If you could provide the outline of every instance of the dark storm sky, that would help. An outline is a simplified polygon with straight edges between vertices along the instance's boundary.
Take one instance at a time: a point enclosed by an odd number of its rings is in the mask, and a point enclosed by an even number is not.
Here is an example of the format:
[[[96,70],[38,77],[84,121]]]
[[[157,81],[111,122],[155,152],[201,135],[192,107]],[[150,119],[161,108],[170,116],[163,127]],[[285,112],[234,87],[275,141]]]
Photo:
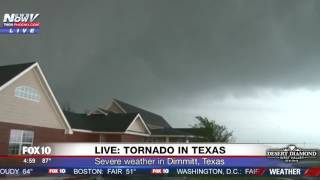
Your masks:
[[[230,127],[239,141],[291,141],[299,138],[299,142],[309,142],[307,137],[312,136],[310,142],[320,142],[312,134],[311,126],[305,126],[303,131],[299,134],[285,130],[299,128],[292,116],[291,110],[301,110],[301,117],[309,113],[298,106],[291,109],[285,109],[290,104],[305,103],[303,107],[310,106],[309,100],[316,106],[314,100],[319,97],[320,73],[320,1],[236,0],[192,0],[156,0],[114,0],[86,1],[82,0],[52,1],[44,0],[34,1],[0,0],[0,15],[6,13],[40,12],[41,31],[39,35],[0,35],[0,65],[34,61],[39,61],[61,105],[69,103],[74,110],[81,111],[109,104],[114,97],[159,113],[166,117],[173,126],[180,127],[194,123],[194,115],[204,115]],[[309,123],[320,123],[315,109]],[[266,128],[251,130],[267,122]],[[277,136],[271,135],[274,129],[279,129]],[[261,136],[251,137],[255,133],[261,132]],[[293,124],[288,128],[282,128],[289,124]],[[298,96],[302,101],[295,102]],[[306,100],[306,95],[311,99]]]

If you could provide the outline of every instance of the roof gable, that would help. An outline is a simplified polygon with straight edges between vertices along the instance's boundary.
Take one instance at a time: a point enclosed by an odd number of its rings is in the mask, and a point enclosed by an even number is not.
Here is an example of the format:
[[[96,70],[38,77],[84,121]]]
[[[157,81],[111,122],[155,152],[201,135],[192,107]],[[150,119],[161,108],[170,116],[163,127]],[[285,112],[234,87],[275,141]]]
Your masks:
[[[112,101],[111,105],[108,107],[106,107],[106,110],[116,113],[126,113],[126,112],[117,101]]]
[[[12,84],[13,84],[19,80],[30,72],[34,72],[37,78],[36,78],[43,88],[47,93],[48,97],[52,103],[51,103],[55,109],[56,112],[59,117],[60,122],[63,126],[65,129],[67,133],[72,133],[71,127],[70,126],[63,113],[62,112],[60,107],[42,71],[38,63],[34,62],[36,63],[30,63],[14,65],[4,66],[0,66],[0,75],[3,75],[7,78],[2,78],[3,82],[4,82],[0,87],[0,92],[4,90]]]
[[[145,134],[151,135],[151,133],[148,128],[147,126],[140,115],[138,114],[129,126],[126,131],[128,133],[140,135],[147,135]]]
[[[133,121],[137,115],[136,113],[122,114],[120,114],[110,113],[106,115],[104,114],[91,114],[89,115],[81,113],[77,113],[65,111],[65,114],[70,123],[72,128],[74,129],[78,129],[91,131],[100,132],[125,132],[129,126]]]
[[[152,131],[152,135],[155,136],[181,136],[185,137],[188,136],[192,136],[195,134],[192,134],[192,133],[188,131],[184,131],[183,129],[175,128],[170,128],[165,129],[155,129]],[[189,129],[191,129],[193,128],[189,128]],[[184,128],[187,129],[188,129],[188,128]]]
[[[32,63],[28,63],[18,64],[12,65],[0,66],[0,88],[11,80],[15,77],[17,76],[28,68],[35,64],[33,61]]]
[[[125,112],[130,113],[139,113],[145,121],[149,128],[152,129],[167,128],[171,128],[171,127],[167,121],[161,116],[159,115],[143,109],[129,104],[119,100],[115,99],[114,100],[115,104],[119,105]]]

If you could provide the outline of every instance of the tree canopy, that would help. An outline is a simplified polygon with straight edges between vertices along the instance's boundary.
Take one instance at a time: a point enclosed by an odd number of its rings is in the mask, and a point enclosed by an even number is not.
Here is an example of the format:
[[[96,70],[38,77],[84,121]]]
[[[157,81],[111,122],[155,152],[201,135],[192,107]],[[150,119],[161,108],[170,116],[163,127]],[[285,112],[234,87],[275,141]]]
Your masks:
[[[228,130],[225,126],[217,124],[216,121],[212,120],[208,120],[208,118],[199,116],[196,117],[196,118],[199,122],[192,126],[193,128],[197,129],[197,135],[201,136],[205,141],[210,142],[229,142],[231,141],[233,132]]]

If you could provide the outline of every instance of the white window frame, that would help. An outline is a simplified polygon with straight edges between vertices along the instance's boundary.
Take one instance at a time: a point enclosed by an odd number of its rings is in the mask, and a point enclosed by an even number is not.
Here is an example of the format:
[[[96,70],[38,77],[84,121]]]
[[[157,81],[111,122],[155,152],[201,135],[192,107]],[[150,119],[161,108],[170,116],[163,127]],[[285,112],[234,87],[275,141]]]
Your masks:
[[[107,138],[106,134],[100,134],[99,139],[100,142],[107,142]]]
[[[34,131],[30,130],[13,129],[10,130],[10,131],[8,147],[8,154],[15,155],[21,155],[23,145],[27,145],[26,144],[31,146],[33,145],[34,137]],[[10,144],[18,144],[19,146],[19,150],[18,154],[16,154],[10,153]],[[31,132],[32,134],[32,141],[30,142],[25,142],[23,141],[24,133],[25,132]],[[19,136],[20,136],[18,141],[11,141],[11,138],[13,131],[17,131],[20,132]]]
[[[36,102],[40,102],[41,97],[38,91],[34,88],[29,86],[23,85],[21,86],[19,86],[15,88],[15,92],[14,92],[16,97],[19,98],[20,98]]]

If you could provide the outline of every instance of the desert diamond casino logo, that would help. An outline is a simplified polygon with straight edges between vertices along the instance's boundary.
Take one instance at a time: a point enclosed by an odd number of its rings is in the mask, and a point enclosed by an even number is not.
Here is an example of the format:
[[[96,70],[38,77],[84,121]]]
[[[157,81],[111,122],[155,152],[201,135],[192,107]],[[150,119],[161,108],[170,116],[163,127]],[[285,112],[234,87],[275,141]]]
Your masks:
[[[319,150],[315,149],[305,149],[299,148],[294,145],[288,145],[287,147],[278,149],[269,149],[266,154],[268,158],[274,158],[283,160],[286,162],[292,163],[297,162],[300,160],[315,159],[319,158]]]
[[[1,28],[0,26],[0,34],[36,34],[40,32],[40,22],[35,21],[39,18],[40,14],[32,13],[13,13],[11,14],[7,13],[3,15],[3,23]]]

